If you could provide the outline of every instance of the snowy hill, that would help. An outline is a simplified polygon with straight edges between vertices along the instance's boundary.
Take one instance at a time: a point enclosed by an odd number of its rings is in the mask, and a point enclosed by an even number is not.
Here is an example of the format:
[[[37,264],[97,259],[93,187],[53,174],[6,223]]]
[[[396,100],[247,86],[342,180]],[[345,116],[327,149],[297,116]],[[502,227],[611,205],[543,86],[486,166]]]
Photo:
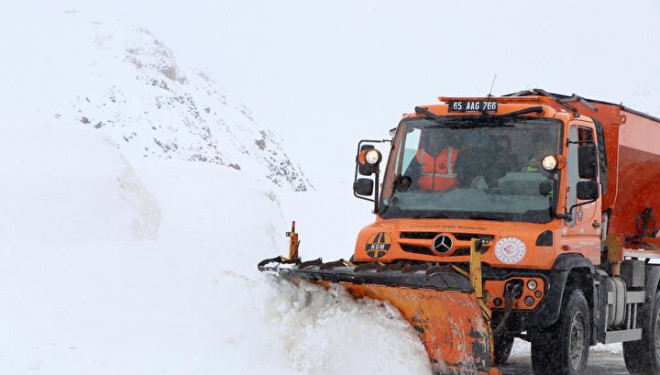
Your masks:
[[[10,87],[16,87],[18,92],[9,99],[12,112],[21,107],[30,114],[35,111],[63,122],[77,121],[83,126],[94,128],[110,136],[128,157],[154,157],[179,160],[199,161],[227,166],[270,181],[277,185],[300,191],[308,190],[311,185],[298,165],[289,159],[283,147],[281,137],[258,124],[249,109],[222,89],[218,84],[201,71],[182,67],[169,49],[146,30],[119,22],[97,22],[82,14],[72,11],[46,18],[27,46],[19,39],[5,37],[21,58],[3,62],[3,70],[19,73],[8,78]],[[58,38],[49,38],[55,32]]]

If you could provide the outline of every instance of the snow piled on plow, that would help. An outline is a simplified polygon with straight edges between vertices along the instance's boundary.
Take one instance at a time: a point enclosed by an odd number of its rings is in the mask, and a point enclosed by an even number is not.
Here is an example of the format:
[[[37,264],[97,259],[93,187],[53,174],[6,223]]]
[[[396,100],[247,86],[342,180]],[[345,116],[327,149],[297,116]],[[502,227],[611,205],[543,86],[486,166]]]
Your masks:
[[[419,374],[430,373],[430,364],[415,331],[403,321],[396,309],[372,300],[355,300],[339,287],[332,288],[328,291],[316,285],[306,284],[296,287],[288,283],[271,280],[271,282],[251,286],[256,293],[253,298],[260,298],[252,304],[258,308],[252,312],[260,326],[264,341],[255,354],[254,340],[246,339],[244,330],[254,330],[255,321],[249,319],[227,331],[237,354],[244,355],[244,360],[236,361],[230,373],[253,373],[254,367],[245,368],[245,361],[249,363],[251,358],[258,358],[269,366],[281,367],[276,373],[333,374],[372,373],[393,374]],[[234,276],[234,280],[225,284],[225,288],[251,283],[249,279],[239,279]],[[251,314],[239,307],[235,310],[237,314]]]
[[[170,160],[125,158],[110,138],[76,123],[64,123],[41,118],[3,117],[0,158],[5,160],[0,188],[0,321],[0,373],[99,374],[341,374],[353,373],[414,374],[430,373],[429,362],[416,334],[391,307],[372,301],[355,301],[339,288],[326,292],[311,284],[298,288],[257,272],[258,260],[286,252],[288,223],[282,215],[282,207],[297,202],[280,200],[288,194],[273,184],[264,184],[239,171],[208,164]]]

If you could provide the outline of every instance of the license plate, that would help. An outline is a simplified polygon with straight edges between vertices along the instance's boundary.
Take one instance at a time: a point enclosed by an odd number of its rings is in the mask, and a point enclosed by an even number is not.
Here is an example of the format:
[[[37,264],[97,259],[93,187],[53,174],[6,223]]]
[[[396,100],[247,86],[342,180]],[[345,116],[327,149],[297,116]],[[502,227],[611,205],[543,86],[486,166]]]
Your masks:
[[[449,112],[497,112],[498,106],[498,102],[491,100],[457,100],[455,101],[449,101]]]

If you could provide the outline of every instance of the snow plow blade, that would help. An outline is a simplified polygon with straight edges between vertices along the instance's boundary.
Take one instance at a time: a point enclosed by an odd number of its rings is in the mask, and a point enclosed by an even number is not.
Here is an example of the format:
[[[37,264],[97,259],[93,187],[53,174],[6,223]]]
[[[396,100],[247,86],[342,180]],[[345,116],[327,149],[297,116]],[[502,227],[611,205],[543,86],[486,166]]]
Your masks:
[[[385,265],[378,263],[369,263],[356,265],[342,260],[335,262],[323,263],[320,259],[296,264],[287,264],[283,257],[263,260],[259,265],[258,269],[298,284],[303,280],[328,287],[332,283],[340,284],[356,298],[369,298],[388,302],[395,306],[417,331],[430,359],[434,374],[500,374],[497,369],[491,368],[492,358],[492,344],[489,317],[488,313],[478,299],[466,274],[459,269],[449,266],[427,266],[415,265],[401,266],[397,264]]]

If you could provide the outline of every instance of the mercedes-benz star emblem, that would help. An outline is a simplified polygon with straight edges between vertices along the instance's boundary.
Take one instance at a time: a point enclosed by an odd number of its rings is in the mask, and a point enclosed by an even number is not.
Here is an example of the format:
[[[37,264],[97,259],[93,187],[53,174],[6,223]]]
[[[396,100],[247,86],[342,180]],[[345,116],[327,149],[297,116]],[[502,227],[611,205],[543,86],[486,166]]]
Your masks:
[[[445,234],[440,234],[434,239],[433,244],[433,248],[434,252],[438,255],[444,255],[452,249],[453,245],[453,241],[451,237]]]

